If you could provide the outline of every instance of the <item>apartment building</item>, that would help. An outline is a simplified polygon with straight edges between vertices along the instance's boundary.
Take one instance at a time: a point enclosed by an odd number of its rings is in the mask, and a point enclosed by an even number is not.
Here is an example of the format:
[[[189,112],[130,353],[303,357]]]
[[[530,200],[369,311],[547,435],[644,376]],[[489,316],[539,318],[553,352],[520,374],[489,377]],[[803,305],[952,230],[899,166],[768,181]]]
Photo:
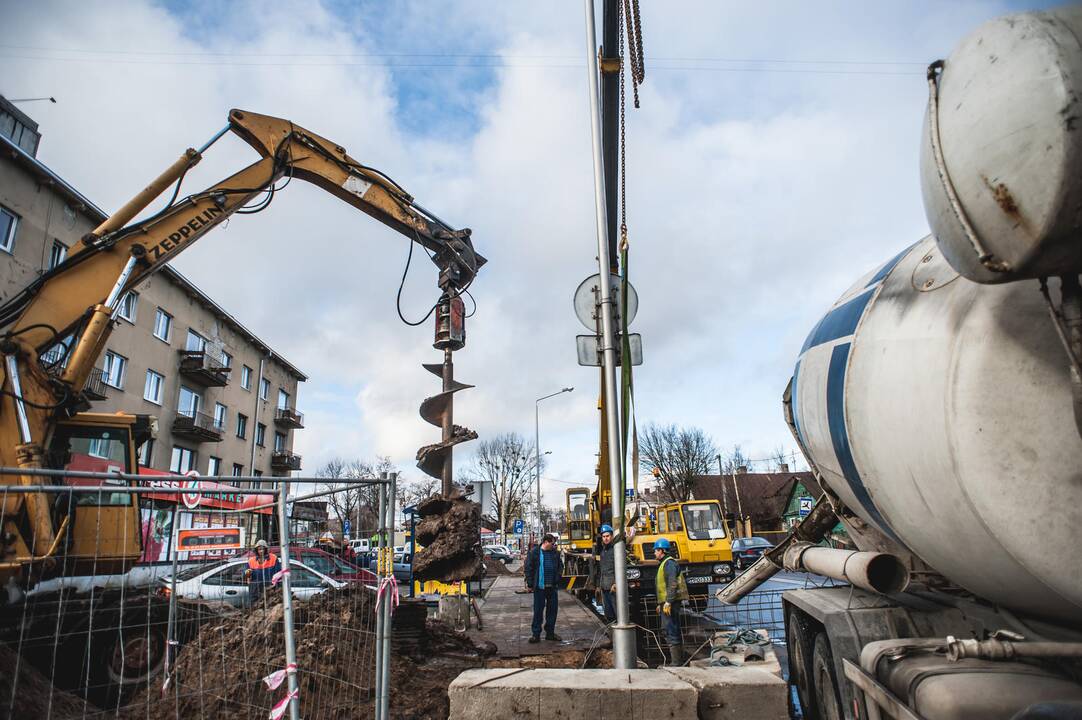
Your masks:
[[[87,387],[94,411],[150,414],[158,418],[157,436],[141,448],[140,465],[160,471],[183,472],[194,470],[204,475],[285,475],[300,469],[300,457],[293,452],[294,433],[303,427],[303,416],[297,409],[298,385],[306,376],[177,271],[167,266],[123,298],[114,318],[115,327]],[[37,123],[0,96],[0,298],[4,299],[65,259],[69,249],[106,218],[105,213],[35,157],[40,140]],[[46,362],[62,360],[67,353],[59,345],[42,355]]]

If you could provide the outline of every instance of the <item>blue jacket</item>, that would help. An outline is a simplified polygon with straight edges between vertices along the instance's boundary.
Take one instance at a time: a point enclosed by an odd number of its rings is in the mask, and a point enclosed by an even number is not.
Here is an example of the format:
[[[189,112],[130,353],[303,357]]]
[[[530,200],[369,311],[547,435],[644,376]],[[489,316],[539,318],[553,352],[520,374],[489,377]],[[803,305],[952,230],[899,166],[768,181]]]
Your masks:
[[[524,569],[524,575],[526,583],[531,589],[539,589],[538,581],[541,556],[543,556],[544,568],[544,588],[559,587],[562,574],[562,562],[559,552],[555,548],[542,553],[539,545],[531,549],[526,558]]]

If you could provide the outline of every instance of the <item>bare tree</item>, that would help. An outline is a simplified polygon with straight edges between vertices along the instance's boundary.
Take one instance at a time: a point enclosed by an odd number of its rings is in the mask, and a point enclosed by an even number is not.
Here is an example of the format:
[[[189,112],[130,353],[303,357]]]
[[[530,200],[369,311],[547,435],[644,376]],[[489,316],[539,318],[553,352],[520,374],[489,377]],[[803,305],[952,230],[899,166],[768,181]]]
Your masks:
[[[359,459],[348,461],[342,458],[335,458],[327,462],[318,472],[321,477],[341,479],[339,483],[329,482],[322,489],[339,491],[326,496],[329,508],[337,520],[339,528],[346,519],[350,520],[355,537],[364,537],[374,531],[378,525],[378,487],[374,485],[363,485],[347,482],[352,480],[377,478],[381,472],[395,472],[396,468],[387,457],[377,457],[375,462]]]
[[[772,467],[772,471],[777,472],[782,472],[783,467],[789,470],[795,469],[790,464],[790,456],[782,445],[777,445],[768,458]]]
[[[709,473],[718,453],[713,441],[700,428],[679,428],[675,425],[661,426],[649,424],[640,432],[639,439],[640,466],[642,470],[653,473],[657,479],[659,494],[669,500],[684,501],[690,499],[696,477]]]
[[[440,480],[424,474],[420,479],[405,480],[399,478],[397,489],[397,502],[400,509],[415,505],[441,491]]]
[[[516,432],[502,434],[478,443],[471,465],[464,474],[469,478],[487,480],[492,482],[499,527],[505,530],[510,529],[510,519],[522,516],[526,500],[534,487],[534,480],[537,463],[534,446]]]
[[[741,445],[734,444],[733,449],[726,459],[723,460],[722,469],[724,474],[731,475],[735,473],[742,467],[746,470],[750,469],[752,461],[742,450]]]

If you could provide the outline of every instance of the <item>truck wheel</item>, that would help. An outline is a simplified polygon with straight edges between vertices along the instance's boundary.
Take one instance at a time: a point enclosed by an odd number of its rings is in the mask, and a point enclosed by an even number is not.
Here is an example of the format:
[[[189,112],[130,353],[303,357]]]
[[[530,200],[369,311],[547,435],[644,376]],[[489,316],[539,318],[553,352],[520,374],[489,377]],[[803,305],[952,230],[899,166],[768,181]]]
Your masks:
[[[795,608],[790,608],[788,615],[787,630],[787,648],[790,683],[796,687],[799,701],[805,720],[821,720],[818,711],[814,687],[812,683],[812,659],[814,647],[814,630],[805,615]]]
[[[832,654],[826,634],[821,632],[815,637],[812,659],[812,680],[814,685],[817,704],[817,710],[821,720],[843,720],[838,692],[838,687]]]

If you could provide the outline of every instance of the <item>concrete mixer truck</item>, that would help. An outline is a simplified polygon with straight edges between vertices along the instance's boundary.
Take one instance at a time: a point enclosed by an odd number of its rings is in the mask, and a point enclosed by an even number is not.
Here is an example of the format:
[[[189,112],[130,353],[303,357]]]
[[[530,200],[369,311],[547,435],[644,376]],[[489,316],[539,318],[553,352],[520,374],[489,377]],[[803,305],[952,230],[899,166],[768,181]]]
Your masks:
[[[806,718],[988,718],[1082,718],[1082,286],[1082,9],[1077,6],[994,19],[965,39],[946,60],[930,65],[920,167],[924,204],[932,233],[855,282],[814,327],[801,350],[783,399],[786,421],[826,492],[808,517],[783,542],[716,594],[723,603],[737,601],[780,568],[815,572],[848,582],[845,586],[788,591],[783,596],[790,674]],[[826,549],[818,543],[840,520],[855,550]]]

